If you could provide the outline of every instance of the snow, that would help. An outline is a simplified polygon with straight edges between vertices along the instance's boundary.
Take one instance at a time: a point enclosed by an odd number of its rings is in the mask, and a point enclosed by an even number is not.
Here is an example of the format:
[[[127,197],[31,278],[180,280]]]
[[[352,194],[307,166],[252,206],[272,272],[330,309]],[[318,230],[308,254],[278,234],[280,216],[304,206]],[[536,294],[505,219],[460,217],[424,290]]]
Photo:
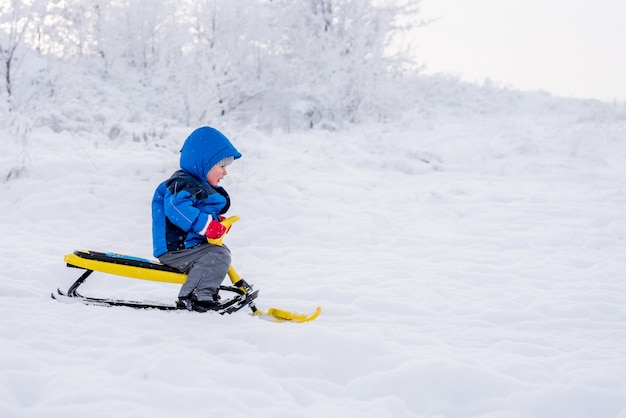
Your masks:
[[[131,141],[113,140],[104,135],[34,128],[25,144],[7,128],[0,130],[0,167],[5,174],[22,161],[27,170],[1,184],[0,359],[0,417],[286,417],[508,417],[626,417],[626,258],[625,168],[626,109],[623,104],[553,98],[543,93],[522,93],[433,81],[424,86],[422,104],[394,123],[353,126],[352,130],[268,133],[245,127],[220,127],[245,156],[232,165],[224,182],[234,201],[230,213],[242,216],[227,238],[236,270],[260,291],[258,305],[307,313],[320,304],[324,311],[316,321],[304,324],[272,323],[253,318],[243,311],[227,316],[186,312],[142,311],[58,303],[49,296],[58,287],[66,289],[81,272],[64,266],[63,255],[77,249],[112,251],[151,259],[150,200],[155,186],[177,168],[178,149],[192,128],[175,125],[161,138]],[[82,287],[88,295],[172,301],[179,286],[94,274]]]

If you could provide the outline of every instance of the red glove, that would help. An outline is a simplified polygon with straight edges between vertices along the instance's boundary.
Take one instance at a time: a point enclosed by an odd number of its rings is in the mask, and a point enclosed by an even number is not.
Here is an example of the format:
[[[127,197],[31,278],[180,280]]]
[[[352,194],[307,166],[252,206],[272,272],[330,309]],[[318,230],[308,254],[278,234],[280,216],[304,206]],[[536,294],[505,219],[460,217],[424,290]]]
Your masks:
[[[207,228],[206,233],[207,238],[214,239],[218,239],[222,237],[228,230],[228,229],[221,224],[221,223],[214,220],[211,220]]]
[[[219,217],[220,221],[220,223],[226,220],[227,218],[224,216],[220,215]],[[228,225],[226,228],[226,232],[223,234],[227,234],[230,230],[232,225]]]

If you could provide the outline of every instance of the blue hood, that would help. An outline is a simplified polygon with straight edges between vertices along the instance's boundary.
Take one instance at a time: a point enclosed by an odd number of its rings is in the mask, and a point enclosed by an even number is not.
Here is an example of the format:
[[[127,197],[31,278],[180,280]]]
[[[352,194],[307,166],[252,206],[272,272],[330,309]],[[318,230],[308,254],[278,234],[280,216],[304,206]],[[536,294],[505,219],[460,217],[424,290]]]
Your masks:
[[[242,156],[222,133],[211,127],[201,127],[192,132],[185,142],[181,150],[180,163],[181,169],[204,183],[208,183],[206,178],[211,168],[224,158],[231,157],[237,159]]]

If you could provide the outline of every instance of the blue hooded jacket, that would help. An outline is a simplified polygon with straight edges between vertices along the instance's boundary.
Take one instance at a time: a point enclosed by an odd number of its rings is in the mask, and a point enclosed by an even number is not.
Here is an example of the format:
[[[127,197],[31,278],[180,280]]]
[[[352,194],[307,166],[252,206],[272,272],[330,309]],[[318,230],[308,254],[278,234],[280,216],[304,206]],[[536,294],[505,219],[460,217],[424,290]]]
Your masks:
[[[222,133],[212,127],[203,127],[195,130],[186,140],[181,150],[180,161],[181,170],[176,171],[172,176],[157,187],[152,202],[152,220],[153,254],[156,258],[167,252],[190,248],[206,241],[206,236],[198,234],[204,229],[211,215],[216,220],[227,211],[230,205],[229,195],[224,188],[211,186],[208,182],[207,176],[212,167],[225,158],[232,157],[236,160],[242,156]]]

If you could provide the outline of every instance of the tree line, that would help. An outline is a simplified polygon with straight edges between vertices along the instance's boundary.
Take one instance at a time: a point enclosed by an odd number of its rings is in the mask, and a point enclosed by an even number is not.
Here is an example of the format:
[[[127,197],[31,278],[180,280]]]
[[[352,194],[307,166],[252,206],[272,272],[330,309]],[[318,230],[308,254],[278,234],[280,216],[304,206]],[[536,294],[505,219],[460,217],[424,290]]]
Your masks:
[[[226,119],[283,129],[336,128],[344,124],[373,119],[384,120],[403,92],[402,78],[415,67],[410,55],[399,47],[398,38],[419,24],[419,0],[160,0],[0,0],[0,57],[3,87],[0,93],[4,112],[50,112],[75,100],[83,100],[86,110],[98,105],[86,97],[85,90],[95,89],[103,107],[116,105],[107,102],[105,85],[139,96],[142,109],[186,125],[194,125]]]

